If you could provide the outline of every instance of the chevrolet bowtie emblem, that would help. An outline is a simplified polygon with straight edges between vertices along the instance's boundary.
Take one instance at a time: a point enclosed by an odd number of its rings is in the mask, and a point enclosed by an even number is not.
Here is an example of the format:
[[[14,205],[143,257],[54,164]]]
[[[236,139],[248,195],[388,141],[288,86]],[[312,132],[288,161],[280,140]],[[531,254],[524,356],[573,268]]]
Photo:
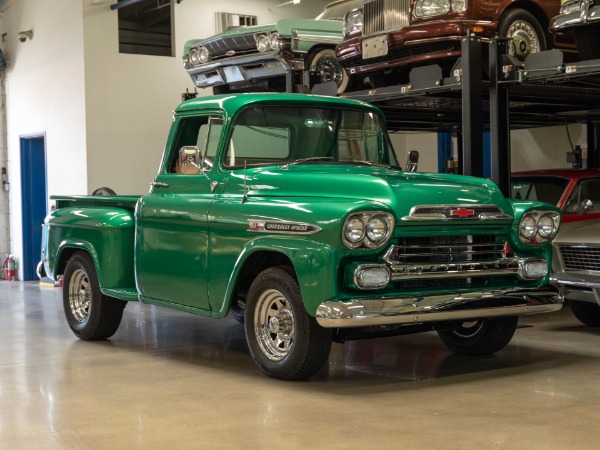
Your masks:
[[[470,217],[474,215],[475,215],[475,211],[473,209],[463,208],[456,208],[458,209],[454,209],[450,210],[450,216],[453,217],[458,217],[463,218]]]

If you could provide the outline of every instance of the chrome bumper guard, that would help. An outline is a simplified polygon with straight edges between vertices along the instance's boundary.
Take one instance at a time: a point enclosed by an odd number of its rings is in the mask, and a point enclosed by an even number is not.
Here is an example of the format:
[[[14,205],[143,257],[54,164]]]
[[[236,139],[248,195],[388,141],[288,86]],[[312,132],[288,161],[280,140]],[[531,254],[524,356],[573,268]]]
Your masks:
[[[562,295],[557,287],[549,285],[539,288],[522,288],[469,292],[458,294],[440,294],[397,298],[366,298],[344,302],[330,301],[320,304],[316,313],[316,321],[324,328],[345,328],[418,323],[459,320],[468,320],[558,311],[562,308]]]
[[[584,5],[583,9],[566,14],[562,14],[555,17],[551,20],[549,27],[551,31],[556,32],[565,31],[588,24],[589,23],[600,22],[600,6],[593,6],[589,9]]]
[[[187,71],[196,86],[202,88],[226,84],[230,84],[244,82],[277,76],[284,76],[291,70],[288,64],[274,52],[268,52],[255,54],[226,58],[194,67],[188,68]]]
[[[600,275],[591,273],[554,273],[550,280],[552,284],[558,286],[565,299],[570,300],[582,301],[600,305]]]

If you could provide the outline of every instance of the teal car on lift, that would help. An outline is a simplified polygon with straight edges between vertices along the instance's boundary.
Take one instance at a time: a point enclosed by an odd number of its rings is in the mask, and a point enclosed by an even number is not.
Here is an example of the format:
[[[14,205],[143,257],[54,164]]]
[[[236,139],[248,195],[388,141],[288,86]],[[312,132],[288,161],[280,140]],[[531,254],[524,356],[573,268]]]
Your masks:
[[[315,84],[334,82],[339,93],[344,92],[348,86],[348,76],[337,60],[335,53],[335,46],[342,42],[342,20],[346,12],[362,6],[362,0],[338,0],[327,5],[322,13],[316,19],[281,19],[275,24],[237,27],[205,39],[194,39],[185,43],[183,59],[184,67],[197,87],[203,88],[212,87],[215,94],[230,92],[257,91],[287,91],[311,89]]]
[[[483,355],[504,349],[514,334],[519,315],[560,310],[562,302],[558,289],[549,285],[551,242],[559,227],[560,213],[556,206],[534,201],[506,199],[492,181],[473,177],[413,172],[416,161],[412,152],[407,171],[402,170],[389,140],[382,111],[371,105],[353,100],[312,95],[266,93],[227,95],[188,100],[176,109],[160,167],[148,194],[140,196],[53,196],[57,208],[45,218],[41,272],[54,279],[64,276],[63,300],[68,325],[83,340],[105,339],[116,333],[127,301],[139,301],[215,318],[232,314],[244,324],[248,346],[257,366],[270,376],[287,380],[312,376],[325,364],[333,341],[436,330],[447,347],[464,354]]]

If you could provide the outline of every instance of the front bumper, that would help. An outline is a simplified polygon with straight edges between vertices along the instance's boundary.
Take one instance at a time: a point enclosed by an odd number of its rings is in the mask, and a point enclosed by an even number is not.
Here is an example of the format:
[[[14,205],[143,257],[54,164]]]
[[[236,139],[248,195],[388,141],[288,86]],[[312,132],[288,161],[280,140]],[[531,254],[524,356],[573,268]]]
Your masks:
[[[203,88],[227,84],[242,83],[279,76],[284,76],[291,72],[291,68],[284,59],[279,56],[274,52],[266,52],[227,58],[211,62],[198,66],[186,69],[188,73],[197,87]]]
[[[497,290],[468,292],[457,294],[439,294],[397,298],[367,298],[343,302],[337,301],[324,302],[317,308],[316,319],[320,326],[327,328],[343,328],[435,322],[458,320],[468,320],[558,311],[562,308],[563,298],[558,287],[549,285],[539,288],[518,288]]]
[[[565,14],[558,15],[551,20],[549,28],[553,32],[558,32],[567,31],[591,23],[600,23],[600,5],[593,6],[589,7],[589,1],[583,0],[579,2],[580,6],[578,10]]]
[[[554,273],[551,277],[551,283],[559,287],[565,299],[570,300],[582,301],[600,305],[600,274],[586,273]]]

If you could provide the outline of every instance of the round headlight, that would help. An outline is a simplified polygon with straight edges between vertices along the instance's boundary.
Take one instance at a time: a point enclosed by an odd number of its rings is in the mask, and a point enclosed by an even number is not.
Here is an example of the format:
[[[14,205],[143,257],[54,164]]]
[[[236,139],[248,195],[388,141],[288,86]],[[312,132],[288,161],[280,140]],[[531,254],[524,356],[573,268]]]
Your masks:
[[[197,49],[195,47],[193,50],[192,48],[189,54],[189,61],[191,65],[195,66],[201,63],[199,53]]]
[[[387,237],[388,229],[387,224],[384,218],[380,216],[374,216],[368,221],[366,229],[366,234],[369,240],[374,243],[379,243]]]
[[[343,30],[343,35],[346,36],[361,32],[363,28],[363,15],[362,11],[357,11],[347,15],[344,21]]]
[[[274,32],[275,33],[271,33],[270,38],[270,46],[272,50],[277,51],[279,48],[279,34]]]
[[[361,242],[365,235],[365,225],[363,221],[358,217],[352,217],[346,222],[344,231],[344,235],[348,242],[352,244],[357,244]]]
[[[541,237],[546,240],[551,238],[555,234],[556,230],[555,224],[553,218],[550,214],[546,214],[541,216],[537,223],[538,232]]]
[[[208,50],[204,47],[199,47],[199,56],[201,63],[205,63],[208,62],[209,58],[209,54]]]
[[[525,214],[521,220],[519,226],[519,233],[522,239],[527,242],[531,241],[534,237],[537,231],[537,224],[536,220],[534,216],[529,214]]]
[[[256,37],[256,45],[259,52],[266,52],[270,47],[270,41],[266,34],[261,34]]]

